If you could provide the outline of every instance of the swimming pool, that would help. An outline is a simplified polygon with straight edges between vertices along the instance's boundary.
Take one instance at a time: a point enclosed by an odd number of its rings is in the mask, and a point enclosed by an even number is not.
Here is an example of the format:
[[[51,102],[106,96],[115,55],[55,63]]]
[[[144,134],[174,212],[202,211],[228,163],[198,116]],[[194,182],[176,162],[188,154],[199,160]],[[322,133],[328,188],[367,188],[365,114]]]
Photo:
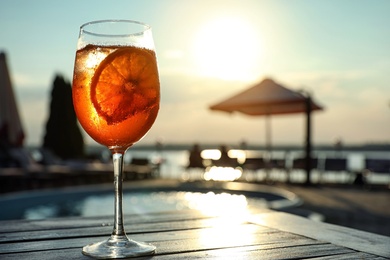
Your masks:
[[[212,214],[229,211],[242,211],[259,208],[283,209],[296,206],[301,204],[301,200],[294,194],[284,190],[269,186],[232,182],[182,182],[170,180],[141,181],[125,183],[123,195],[123,208],[124,214],[141,214],[168,211],[178,211],[188,209],[195,209]],[[0,205],[1,211],[0,220],[15,219],[41,219],[74,216],[105,216],[113,214],[114,202],[113,185],[95,185],[89,186],[68,188],[53,190],[34,191],[12,194],[0,197]]]

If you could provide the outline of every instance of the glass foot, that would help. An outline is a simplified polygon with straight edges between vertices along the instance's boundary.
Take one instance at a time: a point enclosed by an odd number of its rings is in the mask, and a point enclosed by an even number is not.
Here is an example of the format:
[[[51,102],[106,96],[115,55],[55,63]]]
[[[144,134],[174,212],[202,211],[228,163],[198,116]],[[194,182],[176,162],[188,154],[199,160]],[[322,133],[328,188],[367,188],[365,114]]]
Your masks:
[[[105,241],[95,243],[84,246],[82,252],[85,255],[93,257],[99,259],[113,259],[133,257],[139,256],[150,255],[154,254],[156,247],[150,244],[145,243],[141,242],[137,242],[127,238],[126,236],[116,236],[112,235],[111,238]]]

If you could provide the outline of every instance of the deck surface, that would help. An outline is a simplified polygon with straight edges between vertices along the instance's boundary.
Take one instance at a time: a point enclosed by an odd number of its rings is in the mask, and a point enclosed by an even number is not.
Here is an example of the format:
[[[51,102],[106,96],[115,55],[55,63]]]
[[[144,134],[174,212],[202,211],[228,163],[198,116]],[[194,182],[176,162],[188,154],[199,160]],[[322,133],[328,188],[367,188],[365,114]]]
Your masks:
[[[295,259],[390,259],[390,237],[383,236],[357,230],[324,223],[316,222],[290,214],[268,210],[260,210],[235,217],[231,215],[207,215],[195,210],[185,210],[181,211],[156,213],[143,215],[125,215],[125,225],[128,236],[134,240],[143,241],[154,244],[157,248],[155,256],[142,257],[138,259]],[[78,217],[51,219],[30,221],[26,220],[8,221],[0,221],[0,259],[91,259],[81,253],[82,247],[87,244],[107,239],[112,231],[112,216],[83,218]]]

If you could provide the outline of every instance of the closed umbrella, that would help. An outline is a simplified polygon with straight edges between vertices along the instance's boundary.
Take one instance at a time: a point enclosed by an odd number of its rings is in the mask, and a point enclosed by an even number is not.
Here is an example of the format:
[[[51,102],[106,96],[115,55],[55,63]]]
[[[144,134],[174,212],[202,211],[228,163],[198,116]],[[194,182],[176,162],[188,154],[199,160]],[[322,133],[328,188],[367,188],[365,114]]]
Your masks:
[[[306,113],[306,143],[305,147],[306,153],[306,159],[307,182],[310,182],[309,178],[311,165],[310,166],[311,150],[311,112],[315,110],[322,110],[323,108],[315,103],[311,98],[309,94],[305,94],[291,90],[275,82],[271,79],[264,79],[259,83],[229,98],[210,106],[210,110],[217,110],[231,113],[238,112],[252,116],[267,116],[266,142],[267,150],[271,150],[271,134],[269,118],[272,115],[276,115],[300,113]]]
[[[5,53],[1,52],[0,55],[0,144],[9,147],[22,147],[24,139],[24,133],[16,102],[13,90],[9,73],[6,61],[6,57]]]

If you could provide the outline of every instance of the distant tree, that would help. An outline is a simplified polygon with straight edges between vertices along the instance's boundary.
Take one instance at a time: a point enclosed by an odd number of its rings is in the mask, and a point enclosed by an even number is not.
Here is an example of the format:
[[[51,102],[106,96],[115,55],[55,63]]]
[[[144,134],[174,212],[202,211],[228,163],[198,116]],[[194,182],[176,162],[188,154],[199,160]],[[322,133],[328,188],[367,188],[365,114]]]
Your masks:
[[[70,83],[66,82],[62,76],[56,75],[53,85],[51,94],[50,113],[46,126],[46,131],[42,147],[49,150],[62,159],[79,159],[84,157],[84,142],[77,120],[73,106],[71,86]]]

